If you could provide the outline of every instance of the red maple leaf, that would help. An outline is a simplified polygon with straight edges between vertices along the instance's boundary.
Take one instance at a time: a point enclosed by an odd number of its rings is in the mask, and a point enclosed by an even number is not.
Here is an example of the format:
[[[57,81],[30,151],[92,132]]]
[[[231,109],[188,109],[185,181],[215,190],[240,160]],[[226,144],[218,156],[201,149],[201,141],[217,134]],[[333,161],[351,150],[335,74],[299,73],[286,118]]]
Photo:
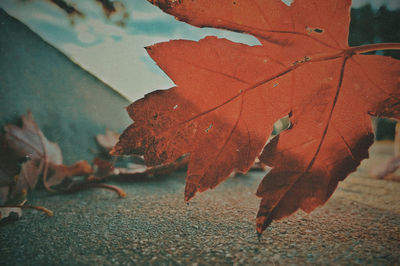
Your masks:
[[[230,0],[218,1],[152,0],[151,2],[178,19],[199,27],[214,27],[251,34],[259,40],[260,45],[251,46],[213,37],[207,37],[197,42],[182,40],[171,41],[147,47],[148,53],[175,83],[176,87],[151,93],[130,105],[127,110],[134,122],[121,136],[119,142],[113,149],[112,154],[143,154],[147,165],[169,164],[185,154],[191,154],[186,179],[185,199],[189,200],[198,192],[212,188],[229,177],[233,171],[247,172],[257,157],[273,169],[263,178],[256,195],[262,198],[257,218],[257,230],[259,234],[274,220],[287,216],[299,209],[309,212],[327,201],[341,180],[357,168],[361,160],[368,157],[368,148],[374,139],[369,115],[400,119],[400,62],[388,57],[361,54],[369,51],[400,48],[400,44],[375,44],[357,47],[349,47],[348,40],[351,1],[339,0],[296,0],[289,6],[279,0]],[[266,144],[274,122],[286,115],[290,115],[291,127]]]

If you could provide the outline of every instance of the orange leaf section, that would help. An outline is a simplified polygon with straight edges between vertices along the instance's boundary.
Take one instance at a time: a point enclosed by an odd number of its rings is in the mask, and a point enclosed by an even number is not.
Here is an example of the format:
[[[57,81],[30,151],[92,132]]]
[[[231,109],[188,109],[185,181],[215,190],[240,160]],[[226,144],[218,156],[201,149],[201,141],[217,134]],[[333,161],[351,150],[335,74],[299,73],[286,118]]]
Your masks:
[[[272,221],[291,214],[300,208],[308,212],[325,202],[331,195],[339,182],[357,167],[362,159],[368,157],[368,148],[374,140],[369,115],[384,116],[400,119],[399,61],[387,57],[359,55],[349,48],[347,43],[350,1],[327,1],[296,0],[289,6],[278,0],[264,1],[256,0],[214,1],[155,0],[151,2],[178,19],[199,27],[213,27],[248,33],[259,39],[260,45],[250,46],[212,37],[207,37],[197,42],[180,40],[157,44],[146,48],[149,54],[177,85],[168,90],[154,92],[130,105],[128,111],[134,123],[122,134],[119,141],[112,151],[113,154],[136,154],[143,155],[148,166],[171,163],[185,154],[190,154],[185,193],[186,200],[192,198],[197,191],[203,191],[214,187],[227,178],[235,171],[247,172],[258,155],[261,162],[273,167],[258,187],[257,195],[262,198],[257,219],[257,230],[260,234]],[[265,146],[274,122],[289,114],[292,126]]]
[[[267,141],[274,122],[280,118],[282,113],[289,113],[289,97],[283,98],[273,91],[279,90],[278,84],[291,84],[291,79],[287,77],[278,78],[275,83],[260,85],[261,89],[255,90],[252,84],[253,80],[261,80],[266,73],[273,77],[273,71],[269,66],[273,64],[275,70],[283,68],[277,63],[265,64],[269,59],[261,47],[255,48],[211,37],[209,37],[199,42],[187,41],[174,41],[160,44],[147,48],[149,53],[175,82],[178,86],[166,91],[156,91],[128,107],[128,111],[135,123],[121,136],[120,141],[114,149],[114,153],[123,154],[135,152],[143,153],[147,164],[154,165],[171,163],[184,154],[190,153],[186,190],[186,200],[190,199],[196,192],[212,188],[227,178],[234,170],[247,172]],[[219,58],[216,62],[210,61],[210,57]]]

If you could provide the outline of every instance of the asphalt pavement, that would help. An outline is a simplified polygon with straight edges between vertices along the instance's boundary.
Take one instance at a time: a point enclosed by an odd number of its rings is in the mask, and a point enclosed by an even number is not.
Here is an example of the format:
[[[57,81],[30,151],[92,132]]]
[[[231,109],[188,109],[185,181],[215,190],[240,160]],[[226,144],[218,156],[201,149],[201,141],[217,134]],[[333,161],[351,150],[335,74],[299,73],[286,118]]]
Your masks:
[[[0,265],[7,265],[247,265],[274,264],[278,265],[299,264],[326,264],[330,265],[349,264],[400,265],[400,183],[366,178],[366,169],[362,167],[345,180],[327,203],[310,214],[299,212],[289,218],[271,224],[258,242],[255,230],[255,215],[257,211],[259,200],[254,194],[263,174],[259,172],[252,172],[248,175],[233,177],[213,190],[198,194],[187,206],[183,196],[185,173],[175,173],[169,176],[128,183],[114,183],[127,191],[127,198],[120,198],[112,192],[100,189],[94,189],[66,195],[52,195],[43,190],[35,191],[30,198],[30,204],[42,205],[54,211],[54,217],[48,217],[39,212],[26,210],[20,220],[0,227]]]

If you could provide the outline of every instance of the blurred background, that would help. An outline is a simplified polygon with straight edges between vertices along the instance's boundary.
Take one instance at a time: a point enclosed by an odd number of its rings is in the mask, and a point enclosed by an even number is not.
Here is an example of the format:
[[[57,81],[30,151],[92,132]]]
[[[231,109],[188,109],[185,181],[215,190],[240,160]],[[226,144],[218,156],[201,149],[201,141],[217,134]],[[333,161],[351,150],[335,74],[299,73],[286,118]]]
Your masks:
[[[128,1],[124,0],[118,1],[92,0],[83,1],[65,0],[1,0],[0,5],[7,13],[21,21],[46,41],[61,51],[76,63],[96,76],[129,99],[134,100],[155,89],[165,89],[174,85],[146,54],[144,47],[158,42],[167,41],[171,39],[183,39],[198,40],[208,35],[214,35],[227,38],[233,41],[254,45],[259,43],[254,37],[248,35],[213,29],[200,29],[178,21],[144,0]],[[352,21],[349,40],[351,45],[358,45],[379,42],[399,41],[399,15],[400,1],[394,0],[353,0]],[[394,53],[384,52],[394,56]]]

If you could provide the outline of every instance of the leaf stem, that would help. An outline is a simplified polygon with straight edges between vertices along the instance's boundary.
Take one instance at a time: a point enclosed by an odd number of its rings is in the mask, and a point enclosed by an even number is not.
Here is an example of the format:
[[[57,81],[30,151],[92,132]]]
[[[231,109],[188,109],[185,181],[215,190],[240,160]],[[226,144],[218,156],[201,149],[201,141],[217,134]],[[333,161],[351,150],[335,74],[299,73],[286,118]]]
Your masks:
[[[351,46],[348,50],[347,48],[347,52],[352,53],[358,54],[363,53],[374,51],[383,50],[400,50],[400,43],[378,43],[376,44],[371,44],[358,46],[352,47]]]
[[[83,183],[80,183],[74,184],[64,192],[71,193],[76,192],[82,190],[93,188],[102,188],[110,190],[116,192],[119,196],[123,198],[126,197],[126,192],[122,189],[118,187],[113,185],[104,184],[102,183],[87,182]]]

